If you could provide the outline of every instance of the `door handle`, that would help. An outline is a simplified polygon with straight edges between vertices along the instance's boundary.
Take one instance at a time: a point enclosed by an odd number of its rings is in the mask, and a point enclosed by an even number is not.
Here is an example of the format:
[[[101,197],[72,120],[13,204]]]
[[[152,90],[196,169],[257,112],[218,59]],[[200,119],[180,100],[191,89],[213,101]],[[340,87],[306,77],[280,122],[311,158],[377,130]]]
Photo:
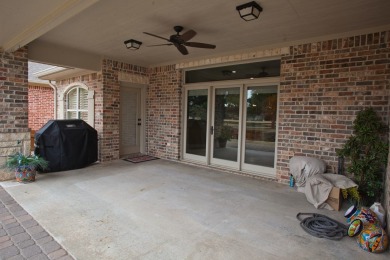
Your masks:
[[[213,135],[214,127],[212,125],[210,128],[210,134]]]

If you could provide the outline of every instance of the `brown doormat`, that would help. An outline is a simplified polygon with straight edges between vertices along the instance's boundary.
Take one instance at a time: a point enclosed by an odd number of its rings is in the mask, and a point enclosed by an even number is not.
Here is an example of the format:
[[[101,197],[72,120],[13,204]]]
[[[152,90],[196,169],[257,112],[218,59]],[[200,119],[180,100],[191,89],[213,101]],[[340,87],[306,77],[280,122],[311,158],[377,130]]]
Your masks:
[[[128,161],[134,163],[138,163],[148,161],[159,159],[159,158],[147,155],[139,155],[139,156],[127,158],[123,160]]]

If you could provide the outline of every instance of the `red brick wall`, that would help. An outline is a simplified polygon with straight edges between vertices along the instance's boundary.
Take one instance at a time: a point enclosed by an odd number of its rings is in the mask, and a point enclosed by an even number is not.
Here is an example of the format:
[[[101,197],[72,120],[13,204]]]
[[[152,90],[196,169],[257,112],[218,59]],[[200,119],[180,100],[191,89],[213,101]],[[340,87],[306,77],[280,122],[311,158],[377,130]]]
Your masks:
[[[352,123],[358,111],[371,106],[382,116],[384,123],[389,121],[389,73],[390,43],[389,32],[381,32],[364,35],[294,46],[290,47],[290,54],[282,56],[281,63],[281,72],[278,142],[277,176],[280,181],[286,181],[288,177],[289,160],[292,156],[297,155],[316,157],[325,160],[329,166],[329,170],[337,165],[336,149],[340,148],[352,133]]]
[[[29,85],[28,90],[28,127],[32,130],[36,131],[40,129],[43,125],[47,123],[48,120],[54,119],[54,90],[49,86]]]
[[[0,133],[17,133],[28,132],[28,69],[27,48],[23,48],[12,53],[0,52]]]
[[[179,70],[176,70],[174,65],[159,67],[150,69],[149,79],[150,81],[147,96],[147,134],[146,139],[148,154],[161,158],[177,160],[180,158],[181,115],[181,74]]]
[[[102,69],[103,95],[102,112],[102,117],[103,125],[102,134],[100,138],[101,160],[104,161],[111,161],[109,160],[119,159],[119,122],[120,120],[119,115],[120,111],[119,110],[120,102],[119,95],[120,91],[119,72],[147,76],[147,69],[142,67],[121,62],[105,59],[103,60]]]

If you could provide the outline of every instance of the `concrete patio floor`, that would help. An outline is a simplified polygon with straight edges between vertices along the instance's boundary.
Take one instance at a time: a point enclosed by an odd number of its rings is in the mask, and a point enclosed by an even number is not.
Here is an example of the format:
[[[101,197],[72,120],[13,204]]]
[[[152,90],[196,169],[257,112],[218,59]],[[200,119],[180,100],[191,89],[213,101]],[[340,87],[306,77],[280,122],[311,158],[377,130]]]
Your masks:
[[[360,249],[353,238],[346,237],[339,241],[315,238],[306,233],[302,230],[296,217],[299,212],[316,212],[344,222],[343,212],[334,212],[326,210],[317,210],[307,202],[304,195],[285,185],[245,177],[219,171],[170,161],[158,160],[135,164],[121,160],[93,165],[84,169],[38,175],[36,183],[20,184],[13,182],[4,182],[0,183],[28,213],[32,215],[75,259],[254,259],[389,259],[389,253],[376,255],[368,253]]]

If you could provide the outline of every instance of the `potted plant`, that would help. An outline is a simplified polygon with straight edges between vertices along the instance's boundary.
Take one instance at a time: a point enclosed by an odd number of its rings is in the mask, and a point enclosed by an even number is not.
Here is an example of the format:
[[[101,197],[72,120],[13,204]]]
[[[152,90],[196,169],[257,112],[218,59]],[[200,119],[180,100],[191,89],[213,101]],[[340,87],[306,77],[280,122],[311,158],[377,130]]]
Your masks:
[[[36,155],[29,155],[27,156],[21,153],[17,153],[16,155],[10,156],[6,162],[6,167],[11,170],[14,170],[16,179],[19,182],[30,182],[35,181],[36,171],[38,168],[42,170],[46,169],[48,166],[48,161]]]
[[[221,128],[220,132],[217,138],[217,139],[219,143],[219,147],[222,148],[226,147],[226,143],[231,140],[233,133],[233,127],[225,125],[222,125]]]
[[[349,138],[342,148],[342,149],[337,152],[339,156],[346,157],[349,161],[347,171],[358,185],[358,192],[361,200],[357,203],[367,206],[376,201],[380,201],[384,188],[384,174],[388,156],[389,146],[387,138],[387,127],[381,120],[381,119],[372,108],[368,108],[359,112],[353,124],[353,129],[354,133]]]

